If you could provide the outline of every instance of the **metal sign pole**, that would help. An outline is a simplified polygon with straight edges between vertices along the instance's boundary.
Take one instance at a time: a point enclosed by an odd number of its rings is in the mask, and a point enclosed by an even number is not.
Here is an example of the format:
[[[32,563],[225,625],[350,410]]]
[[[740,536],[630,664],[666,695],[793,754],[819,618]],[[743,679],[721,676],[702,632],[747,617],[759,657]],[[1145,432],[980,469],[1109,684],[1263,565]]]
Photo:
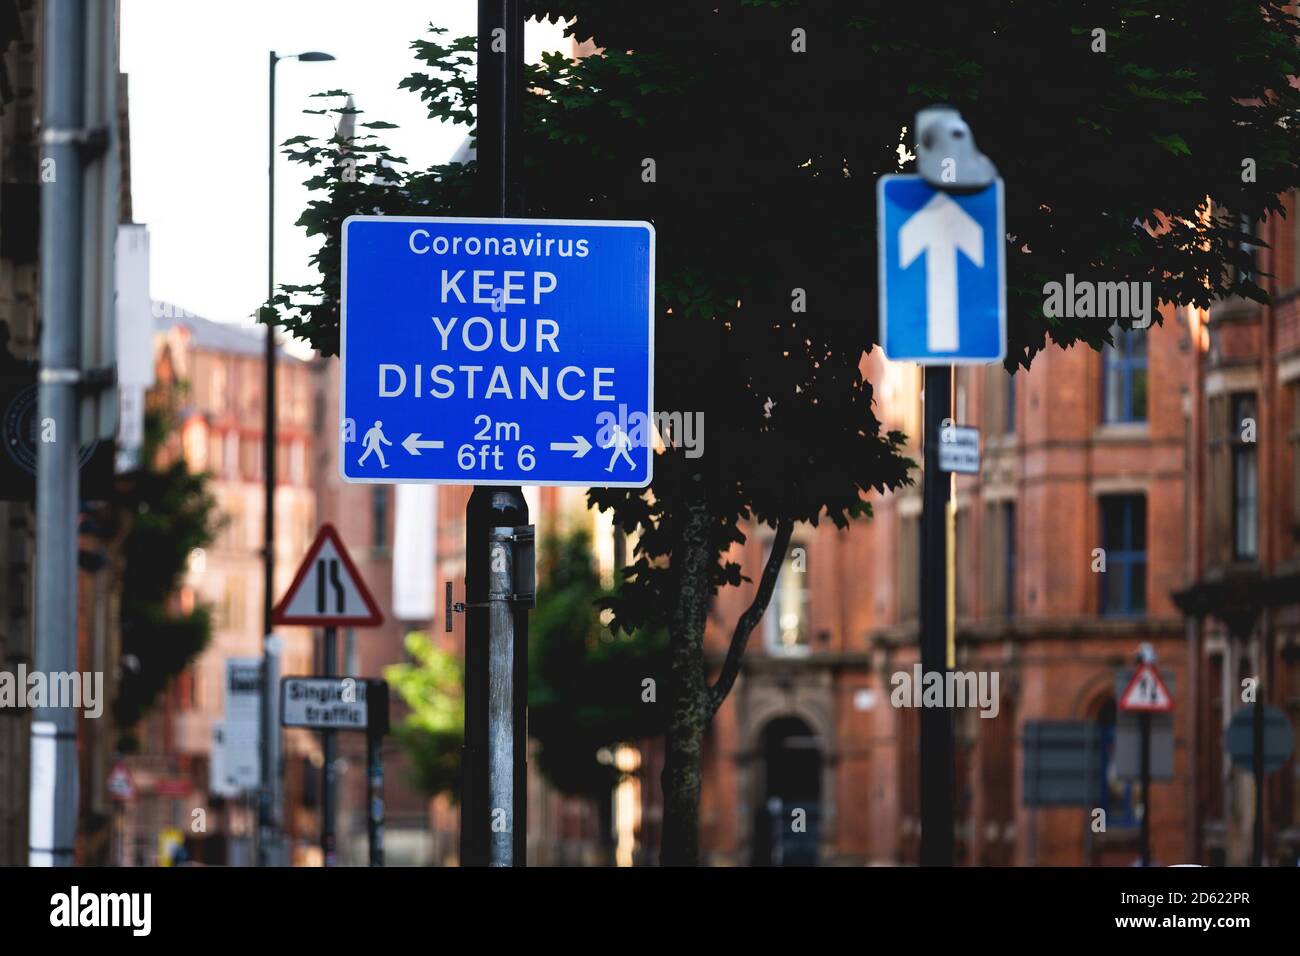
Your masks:
[[[1151,864],[1150,824],[1151,746],[1151,729],[1152,719],[1150,711],[1140,712],[1141,766],[1140,784],[1142,793],[1142,807],[1140,825],[1141,865],[1148,868]]]
[[[1263,867],[1264,847],[1264,805],[1265,765],[1265,699],[1261,685],[1256,685],[1256,698],[1252,719],[1252,738],[1253,742],[1252,765],[1254,788],[1252,855],[1252,866]]]
[[[947,522],[951,484],[950,477],[939,469],[939,456],[942,422],[951,415],[951,365],[928,365],[924,369],[923,498],[920,574],[920,651],[922,674],[944,674],[948,666],[947,627],[948,609],[947,562]],[[946,706],[922,708],[920,715],[920,776],[921,826],[920,861],[922,865],[951,866],[954,858],[953,817],[953,733],[951,712]]]
[[[368,791],[367,809],[368,829],[369,863],[371,867],[384,867],[384,844],[383,840],[384,828],[383,771],[381,756],[382,735],[373,727],[367,727],[367,769]]]
[[[502,805],[489,791],[489,712],[494,670],[501,641],[494,626],[511,616],[510,689],[512,704],[510,719],[512,778],[508,817],[516,851],[511,856],[522,866],[525,835],[522,823],[526,818],[526,709],[527,611],[490,616],[487,607],[489,591],[489,538],[494,527],[527,525],[530,516],[519,486],[493,487],[476,485],[466,508],[465,742],[462,755],[460,859],[463,865],[486,865],[491,862],[490,841],[495,846],[491,810]],[[518,115],[523,63],[523,22],[517,0],[478,0],[478,68],[477,162],[480,179],[480,202],[485,214],[506,218],[522,208],[518,179],[519,168]],[[515,820],[521,823],[519,835],[513,834]]]
[[[513,865],[514,728],[513,723],[514,711],[514,616],[511,601],[513,596],[514,528],[493,528],[489,551],[489,572],[488,615],[490,623],[488,702],[488,804],[490,817],[489,866],[504,867]]]
[[[85,164],[75,135],[86,132],[83,94],[87,33],[85,4],[70,0],[51,0],[45,10],[43,157],[58,166],[58,179],[42,188],[41,271],[41,363],[38,398],[38,420],[58,422],[58,441],[38,441],[35,502],[37,533],[35,588],[37,626],[33,654],[34,669],[48,674],[77,671],[77,522],[79,510],[79,417],[77,390],[81,357],[82,265]],[[32,866],[73,866],[78,816],[77,751],[77,714],[68,707],[37,707],[30,725],[29,862]]]
[[[321,816],[321,845],[324,867],[336,866],[336,835],[335,828],[336,806],[336,784],[335,765],[337,754],[337,742],[335,730],[322,730],[321,734],[323,754]],[[335,627],[325,627],[323,631],[323,677],[333,677],[337,668],[337,644]]]
[[[958,111],[948,106],[930,106],[916,113],[917,176],[882,176],[877,185],[881,344],[888,359],[917,361],[924,366],[923,476],[919,596],[919,658],[924,678],[943,681],[956,653],[948,638],[952,598],[948,563],[953,475],[958,463],[942,453],[952,414],[953,364],[984,364],[1004,359],[1006,348],[1004,237],[1001,184],[994,164],[976,148],[973,135]],[[925,706],[920,712],[920,864],[950,867],[954,861],[954,716],[947,700],[937,707]],[[925,254],[925,285],[907,289],[901,275]],[[958,286],[958,263],[963,256],[975,264],[978,273]]]

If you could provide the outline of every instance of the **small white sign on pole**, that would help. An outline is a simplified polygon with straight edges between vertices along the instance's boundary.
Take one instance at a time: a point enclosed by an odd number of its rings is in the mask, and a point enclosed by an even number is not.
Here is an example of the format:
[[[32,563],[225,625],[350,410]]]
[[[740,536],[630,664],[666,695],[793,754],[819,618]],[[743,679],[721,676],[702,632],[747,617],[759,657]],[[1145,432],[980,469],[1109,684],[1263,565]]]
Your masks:
[[[979,428],[948,423],[941,428],[939,439],[939,467],[941,471],[968,474],[978,474],[980,470]]]
[[[283,726],[322,729],[366,730],[368,721],[366,681],[353,678],[285,677],[281,683],[281,722]]]
[[[255,789],[260,786],[261,772],[259,753],[259,733],[261,677],[261,661],[257,658],[228,658],[226,662],[225,719],[221,725],[220,780],[212,779],[213,793],[224,793]]]

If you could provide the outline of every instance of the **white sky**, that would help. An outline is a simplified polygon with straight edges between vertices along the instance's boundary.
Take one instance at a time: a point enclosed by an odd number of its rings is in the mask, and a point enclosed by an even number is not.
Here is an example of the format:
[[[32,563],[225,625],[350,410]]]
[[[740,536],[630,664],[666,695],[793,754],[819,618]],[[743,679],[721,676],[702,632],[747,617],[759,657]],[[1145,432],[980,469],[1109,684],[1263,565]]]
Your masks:
[[[329,135],[334,117],[304,116],[301,111],[330,102],[310,99],[313,93],[342,88],[352,93],[363,112],[357,122],[383,119],[402,128],[376,132],[415,169],[448,160],[465,136],[465,127],[434,124],[417,95],[396,86],[419,66],[408,44],[425,36],[428,23],[450,28],[444,39],[475,33],[476,0],[381,0],[368,4],[350,0],[225,0],[221,3],[195,3],[188,0],[122,0],[121,69],[128,74],[134,219],[149,226],[151,237],[151,294],[208,318],[246,324],[266,292],[268,50],[284,55],[313,50],[334,54],[335,62],[282,61],[277,68],[277,143],[297,134]],[[276,169],[276,283],[306,283],[315,277],[308,261],[315,246],[294,223],[310,196],[300,183],[311,173],[279,156]],[[526,33],[527,58],[564,46],[561,26],[529,23]]]

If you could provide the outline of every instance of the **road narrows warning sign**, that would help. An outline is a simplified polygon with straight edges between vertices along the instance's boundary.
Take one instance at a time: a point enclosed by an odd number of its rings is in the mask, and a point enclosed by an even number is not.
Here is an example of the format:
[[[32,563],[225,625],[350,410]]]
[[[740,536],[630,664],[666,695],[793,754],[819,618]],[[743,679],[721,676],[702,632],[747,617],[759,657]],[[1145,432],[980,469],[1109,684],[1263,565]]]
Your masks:
[[[352,561],[335,528],[329,523],[321,527],[286,593],[273,612],[273,622],[277,625],[295,625],[329,627],[341,625],[362,626],[377,626],[383,623],[383,615]]]
[[[1121,711],[1156,712],[1167,712],[1173,709],[1172,695],[1154,664],[1150,662],[1143,662],[1137,667],[1131,680],[1121,696],[1118,705]]]

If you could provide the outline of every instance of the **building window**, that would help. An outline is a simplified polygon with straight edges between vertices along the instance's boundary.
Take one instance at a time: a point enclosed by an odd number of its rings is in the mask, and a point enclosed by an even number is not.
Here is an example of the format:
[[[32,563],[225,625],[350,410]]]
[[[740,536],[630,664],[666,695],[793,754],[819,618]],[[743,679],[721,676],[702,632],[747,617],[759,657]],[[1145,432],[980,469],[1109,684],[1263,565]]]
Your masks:
[[[227,522],[222,532],[222,544],[225,549],[232,551],[240,551],[246,543],[241,537],[245,532],[245,519],[242,499],[232,496],[225,503],[224,512]]]
[[[1257,425],[1256,404],[1254,394],[1234,394],[1231,399],[1232,416],[1229,425],[1232,448],[1233,552],[1235,561],[1252,561],[1258,556],[1258,483],[1257,446],[1254,440],[1248,441],[1244,440],[1248,419],[1250,424],[1250,437],[1254,439]]]
[[[1291,196],[1290,211],[1287,218],[1291,225],[1292,251],[1292,272],[1288,288],[1295,288],[1300,287],[1300,191],[1292,191]],[[1296,792],[1300,797],[1300,788]]]
[[[899,622],[917,621],[919,612],[919,595],[920,520],[918,515],[907,515],[899,517],[899,534],[897,572],[898,616]]]
[[[388,487],[381,485],[372,485],[371,513],[372,519],[372,548],[379,550],[387,549],[388,544],[387,530],[388,524]]]
[[[1102,350],[1103,380],[1103,421],[1108,424],[1117,423],[1146,422],[1147,418],[1147,387],[1148,365],[1146,334],[1141,330],[1124,330],[1115,325],[1112,329],[1113,344],[1106,345]]]
[[[1100,574],[1101,614],[1128,615],[1145,613],[1146,607],[1146,578],[1147,564],[1146,503],[1143,495],[1114,495],[1100,498],[1101,522],[1101,544],[1104,554],[1104,570]]]
[[[240,470],[240,444],[239,435],[233,431],[229,431],[224,436],[225,449],[223,455],[223,466],[222,475],[227,478],[237,478]]]
[[[989,435],[1000,435],[1013,433],[1016,427],[1015,400],[1016,393],[1015,376],[1008,373],[1001,365],[994,364],[987,366],[984,382],[984,395],[983,424]]]
[[[249,482],[262,480],[262,449],[260,441],[256,437],[244,436],[240,440],[240,470],[243,480]]]
[[[1229,396],[1219,394],[1208,397],[1206,411],[1208,445],[1207,450],[1204,545],[1208,567],[1217,568],[1224,566],[1231,559],[1230,544],[1232,538],[1231,525],[1231,440]]]
[[[806,545],[793,540],[787,551],[765,619],[765,637],[768,650],[772,653],[794,655],[807,654],[810,650],[809,596]]]
[[[1004,434],[1009,434],[1014,432],[1016,428],[1016,376],[1012,374],[1006,374],[1005,381],[1005,398],[1006,406],[1005,411]]]
[[[305,479],[305,442],[295,439],[290,446],[290,481],[296,485],[301,485]]]
[[[217,608],[217,627],[232,631],[243,631],[245,623],[246,607],[245,601],[246,587],[241,576],[233,575],[225,579],[222,599]]]
[[[985,515],[985,551],[983,563],[985,569],[984,592],[984,606],[986,616],[1012,616],[1015,612],[1016,574],[1016,508],[1013,500],[987,504]]]
[[[1016,568],[1017,562],[1016,537],[1016,507],[1014,502],[1004,502],[1001,508],[1001,520],[1004,544],[1003,559],[1004,577],[1003,600],[1003,611],[1008,617],[1015,613]]]

